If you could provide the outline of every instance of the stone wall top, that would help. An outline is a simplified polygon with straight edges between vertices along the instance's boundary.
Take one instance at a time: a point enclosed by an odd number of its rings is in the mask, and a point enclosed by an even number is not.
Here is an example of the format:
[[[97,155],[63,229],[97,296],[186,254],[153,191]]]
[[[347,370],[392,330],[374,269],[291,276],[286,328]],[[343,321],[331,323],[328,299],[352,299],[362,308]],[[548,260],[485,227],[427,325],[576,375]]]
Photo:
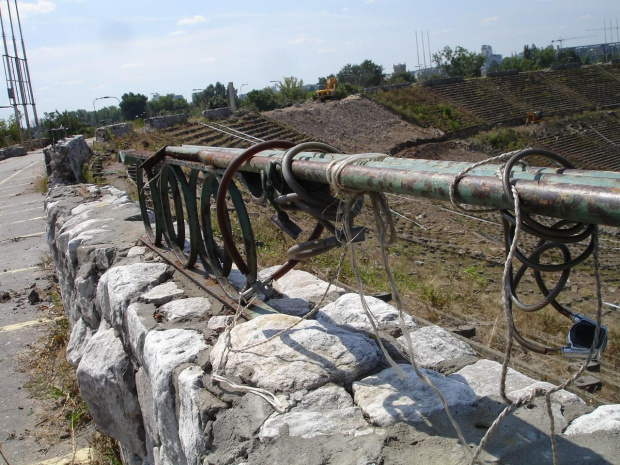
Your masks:
[[[438,396],[417,374],[399,347],[403,329],[395,323],[398,311],[391,305],[371,300],[370,311],[386,335],[377,337],[363,320],[361,297],[339,289],[322,305],[316,319],[301,319],[319,295],[325,294],[327,284],[302,271],[295,271],[276,282],[279,295],[266,303],[292,315],[278,313],[235,322],[234,311],[212,301],[146,247],[135,243],[144,232],[138,207],[117,189],[91,186],[64,186],[51,189],[45,202],[48,219],[47,236],[61,286],[64,307],[73,329],[67,358],[76,366],[81,391],[99,428],[120,441],[125,463],[148,465],[161,464],[337,464],[469,463],[471,448],[459,445]],[[505,406],[498,396],[499,363],[478,359],[469,345],[439,327],[418,328],[410,318],[403,324],[413,340],[415,361],[442,394],[469,443],[476,444]],[[617,431],[617,409],[601,410],[562,433],[574,419],[592,411],[574,394],[557,393],[552,405],[561,457],[612,464],[620,452],[620,442],[602,438]],[[509,416],[480,457],[482,462],[538,463],[549,450],[547,410],[543,398]],[[509,397],[550,386],[511,370],[509,374]],[[388,345],[388,353],[396,358],[400,372],[389,366],[378,340]],[[440,372],[432,368],[440,365],[454,367]]]

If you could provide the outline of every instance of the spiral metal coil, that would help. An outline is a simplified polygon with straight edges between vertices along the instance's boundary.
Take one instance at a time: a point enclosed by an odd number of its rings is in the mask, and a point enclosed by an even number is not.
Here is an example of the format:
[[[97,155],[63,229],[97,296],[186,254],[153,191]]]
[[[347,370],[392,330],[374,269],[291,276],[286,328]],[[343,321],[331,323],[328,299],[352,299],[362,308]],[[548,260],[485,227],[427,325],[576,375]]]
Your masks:
[[[559,303],[557,298],[564,289],[569,279],[571,271],[592,255],[595,247],[597,229],[596,225],[562,220],[548,226],[539,221],[526,211],[522,211],[518,220],[512,211],[501,210],[506,256],[513,245],[517,222],[520,221],[521,231],[539,240],[528,254],[517,247],[514,256],[520,264],[515,273],[512,263],[508,264],[510,275],[507,285],[507,290],[510,297],[510,329],[514,337],[522,346],[531,351],[543,354],[560,353],[564,356],[586,358],[593,343],[595,360],[605,348],[607,336],[607,329],[601,325],[598,341],[595,341],[596,322],[584,316],[573,313],[566,307]],[[512,307],[524,312],[534,312],[542,309],[550,305],[563,316],[569,318],[573,323],[567,338],[567,346],[560,348],[546,347],[528,340],[520,334],[515,325],[512,315]],[[505,196],[514,203],[514,199],[510,180],[510,175],[515,165],[524,159],[533,156],[554,162],[564,169],[574,169],[573,165],[566,159],[552,152],[535,149],[528,149],[519,152],[512,156],[503,168],[502,181]],[[517,290],[526,272],[531,269],[542,297],[537,303],[525,304],[519,299]],[[559,276],[554,286],[549,286],[543,273],[552,273]],[[541,263],[544,255],[556,251],[552,258],[553,263]],[[584,249],[574,257],[574,248],[582,246],[583,241],[588,241]],[[562,258],[558,264],[558,251]]]
[[[299,261],[325,252],[343,244],[345,235],[336,226],[342,201],[331,195],[325,185],[300,184],[292,175],[291,168],[293,157],[302,152],[311,150],[323,153],[340,153],[335,148],[319,143],[294,144],[286,141],[269,141],[255,145],[237,156],[223,173],[207,166],[189,169],[163,163],[165,156],[165,147],[138,166],[136,176],[140,209],[148,239],[156,246],[166,246],[173,251],[181,265],[186,268],[193,268],[200,259],[207,272],[215,276],[230,294],[234,292],[225,279],[230,274],[233,262],[248,282],[240,295],[247,300],[256,293],[267,294],[271,292],[270,283],[292,269]],[[295,240],[301,233],[301,228],[288,217],[291,211],[304,212],[317,221],[305,241],[288,250],[288,260],[269,276],[259,282],[256,243],[247,209],[235,179],[240,179],[249,193],[251,202],[271,206],[275,211],[273,222]],[[282,162],[274,161],[259,176],[238,172],[241,165],[260,152],[275,149],[286,150]],[[242,252],[238,248],[231,222],[231,209],[235,214],[241,236]],[[364,239],[364,228],[351,226],[357,242]],[[352,219],[362,209],[359,201],[353,208]],[[331,237],[321,238],[324,231],[330,232]],[[211,212],[214,207],[216,222],[212,219]]]

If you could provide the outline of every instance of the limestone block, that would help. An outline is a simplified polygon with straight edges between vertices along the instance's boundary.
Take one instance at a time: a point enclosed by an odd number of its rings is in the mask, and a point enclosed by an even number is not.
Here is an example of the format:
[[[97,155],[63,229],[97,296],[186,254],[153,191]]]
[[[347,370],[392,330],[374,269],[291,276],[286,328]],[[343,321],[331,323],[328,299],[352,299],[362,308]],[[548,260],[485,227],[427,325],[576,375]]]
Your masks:
[[[334,327],[327,328],[316,321],[302,321],[298,318],[286,315],[277,314],[261,316],[233,328],[230,333],[231,351],[225,351],[225,341],[220,337],[211,354],[211,361],[215,371],[236,375],[254,385],[276,391],[290,392],[302,389],[313,389],[330,382],[341,384],[347,384],[375,367],[379,363],[381,355],[375,343],[364,335],[347,331]],[[297,326],[272,340],[248,350],[243,349],[248,346],[265,340],[293,324],[298,322]]]
[[[401,381],[394,369],[388,368],[379,373],[353,383],[354,400],[373,424],[384,427],[400,422],[415,423],[420,422],[433,413],[443,410],[443,405],[434,391],[418,376],[410,365],[400,365],[406,375]],[[440,391],[451,409],[469,410],[477,399],[473,390],[468,386],[430,370],[421,369],[429,378],[435,387]]]
[[[367,334],[374,334],[372,326],[363,308],[359,294],[353,293],[348,293],[341,296],[335,301],[325,306],[317,312],[316,319],[325,325],[339,325],[345,328],[363,332]],[[397,308],[375,297],[370,296],[366,296],[365,299],[368,306],[378,328],[395,337],[402,334]],[[403,319],[405,323],[405,327],[411,331],[417,328],[417,326],[410,315],[403,313]]]
[[[124,336],[125,342],[130,347],[133,354],[139,365],[144,365],[144,344],[147,333],[158,325],[153,315],[154,308],[150,305],[136,302],[129,305],[123,315],[124,319]]]
[[[44,153],[49,177],[48,182],[49,185],[78,183],[81,179],[81,169],[83,165],[93,154],[82,135],[72,137],[64,139],[55,144],[44,149]]]
[[[259,435],[261,442],[282,436],[282,432],[286,431],[285,436],[309,439],[318,436],[337,434],[346,435],[371,434],[373,431],[364,419],[361,409],[356,407],[347,407],[342,409],[321,411],[294,411],[269,418],[261,428]]]
[[[127,254],[127,258],[131,258],[143,255],[146,253],[146,247],[137,246],[133,246],[135,247],[130,248]]]
[[[183,290],[178,288],[177,283],[170,281],[154,287],[154,288],[142,295],[142,297],[145,302],[159,306],[172,301],[177,298],[179,298],[186,292]]]
[[[97,288],[97,301],[103,317],[115,328],[121,329],[123,320],[122,315],[130,301],[149,288],[166,280],[168,276],[167,265],[160,263],[137,263],[129,265],[113,267],[101,276]]]
[[[92,337],[86,347],[76,373],[82,396],[88,405],[89,411],[101,431],[106,434],[122,442],[133,453],[141,457],[146,457],[146,450],[144,440],[144,431],[140,408],[135,387],[132,364],[124,350],[121,342],[116,336],[113,328],[108,329],[103,324],[101,329]]]
[[[616,434],[620,434],[620,404],[612,404],[610,405],[604,405],[597,408],[591,413],[582,416],[574,420],[571,424],[565,431],[565,435],[591,434],[601,432],[611,432]]]
[[[177,322],[192,319],[203,319],[208,315],[211,309],[211,303],[208,298],[198,297],[184,299],[174,300],[161,306],[158,311],[168,322]]]
[[[75,281],[75,303],[82,318],[93,328],[97,328],[100,324],[101,316],[95,304],[95,293],[97,282],[97,276],[93,275],[89,275],[85,276],[78,276]]]
[[[200,333],[193,331],[177,329],[162,331],[152,331],[147,334],[144,345],[144,366],[148,375],[152,382],[152,396],[154,404],[158,430],[161,439],[160,458],[164,457],[172,464],[182,465],[187,464],[179,436],[178,422],[175,407],[175,394],[172,379],[173,370],[181,364],[193,362],[199,353],[209,348]]]
[[[354,407],[353,399],[347,391],[343,388],[334,384],[329,384],[318,388],[307,393],[303,396],[300,402],[295,408],[296,411],[307,410],[319,411],[332,410]]]
[[[144,425],[147,436],[147,444],[149,443],[158,448],[161,444],[157,423],[155,409],[152,394],[152,382],[143,366],[136,373],[135,382],[136,380],[136,388],[142,415]]]
[[[347,291],[335,285],[330,286],[328,282],[322,280],[307,272],[299,270],[291,270],[282,277],[273,283],[274,289],[286,297],[303,299],[307,301],[312,305],[319,303],[323,297],[329,285],[329,290],[323,301],[323,305],[332,302]],[[264,270],[259,273],[260,277],[269,276],[277,267],[272,267]]]
[[[442,362],[457,359],[463,357],[469,357],[476,356],[475,351],[465,342],[459,339],[446,330],[438,326],[427,326],[410,333],[415,359],[418,366],[426,368],[431,368],[436,366]],[[401,336],[397,340],[404,354],[409,354],[405,337]]]
[[[204,433],[205,424],[203,424],[201,400],[200,399],[201,393],[204,389],[202,381],[204,374],[201,368],[197,366],[193,366],[182,371],[178,378],[178,397],[180,401],[179,412],[179,435],[184,454],[186,458],[188,465],[201,465],[201,459],[206,453],[206,447]]]
[[[207,323],[207,328],[212,330],[219,331],[224,331],[227,326],[233,322],[235,316],[225,315],[217,315],[219,316],[214,316],[209,319]]]
[[[492,360],[481,359],[477,363],[465,367],[450,376],[453,380],[468,384],[473,390],[479,398],[489,396],[500,397],[501,364]],[[506,391],[507,393],[525,388],[535,383],[537,381],[520,373],[510,368],[507,373],[506,382]]]
[[[266,302],[272,308],[280,313],[293,316],[300,317],[305,315],[312,309],[311,305],[307,300],[299,298],[292,298],[284,297],[286,298],[271,299]]]
[[[75,367],[79,365],[84,351],[94,332],[93,330],[88,327],[84,320],[80,317],[74,325],[72,329],[70,339],[66,351],[66,357],[69,364]]]
[[[531,394],[536,389],[543,389],[545,393],[556,386],[553,384],[541,381],[537,381],[527,387],[510,391],[506,393],[508,398],[513,401]],[[564,407],[577,404],[586,405],[586,403],[578,396],[565,390],[560,390],[551,395],[552,402],[557,403]]]

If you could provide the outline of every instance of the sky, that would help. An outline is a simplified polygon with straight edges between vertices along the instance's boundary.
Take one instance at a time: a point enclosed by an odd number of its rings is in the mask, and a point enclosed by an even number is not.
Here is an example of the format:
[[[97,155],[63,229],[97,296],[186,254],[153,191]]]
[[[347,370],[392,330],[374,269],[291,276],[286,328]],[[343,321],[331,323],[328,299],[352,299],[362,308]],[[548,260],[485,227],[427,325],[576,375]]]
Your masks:
[[[303,2],[272,0],[176,0],[25,0],[18,3],[37,109],[40,118],[45,112],[82,109],[93,110],[93,100],[107,96],[119,98],[126,92],[141,93],[151,98],[152,94],[182,94],[190,101],[192,91],[219,81],[225,84],[232,81],[241,93],[266,87],[286,76],[295,76],[306,84],[316,83],[319,77],[338,72],[346,63],[358,64],[367,58],[384,67],[385,72],[391,73],[393,64],[406,63],[409,71],[417,68],[416,35],[417,30],[420,64],[424,64],[421,39],[423,31],[427,65],[430,61],[428,49],[434,53],[446,46],[462,46],[471,51],[479,51],[482,44],[492,45],[494,52],[507,56],[521,51],[526,43],[543,47],[560,38],[566,39],[565,47],[604,42],[603,24],[612,21],[615,42],[620,14],[619,0],[529,0],[525,1],[479,0],[466,2],[462,0],[425,1],[411,0],[334,0],[322,2]],[[0,0],[9,47],[13,40],[7,20],[6,0]],[[97,108],[118,103],[113,98],[94,101]],[[9,104],[5,92],[0,92],[0,106]],[[13,111],[0,109],[0,118],[7,118]],[[612,41],[609,29],[606,40]]]

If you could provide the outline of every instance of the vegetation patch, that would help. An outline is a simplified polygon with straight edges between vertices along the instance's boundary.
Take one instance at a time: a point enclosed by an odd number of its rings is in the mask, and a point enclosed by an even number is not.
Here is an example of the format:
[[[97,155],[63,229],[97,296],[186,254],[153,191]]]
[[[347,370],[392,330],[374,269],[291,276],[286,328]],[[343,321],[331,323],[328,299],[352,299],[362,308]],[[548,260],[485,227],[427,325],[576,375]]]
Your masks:
[[[431,127],[440,129],[445,132],[451,132],[483,124],[482,120],[444,101],[419,85],[402,88],[376,92],[370,95],[374,101],[394,111],[410,122],[423,127]]]

